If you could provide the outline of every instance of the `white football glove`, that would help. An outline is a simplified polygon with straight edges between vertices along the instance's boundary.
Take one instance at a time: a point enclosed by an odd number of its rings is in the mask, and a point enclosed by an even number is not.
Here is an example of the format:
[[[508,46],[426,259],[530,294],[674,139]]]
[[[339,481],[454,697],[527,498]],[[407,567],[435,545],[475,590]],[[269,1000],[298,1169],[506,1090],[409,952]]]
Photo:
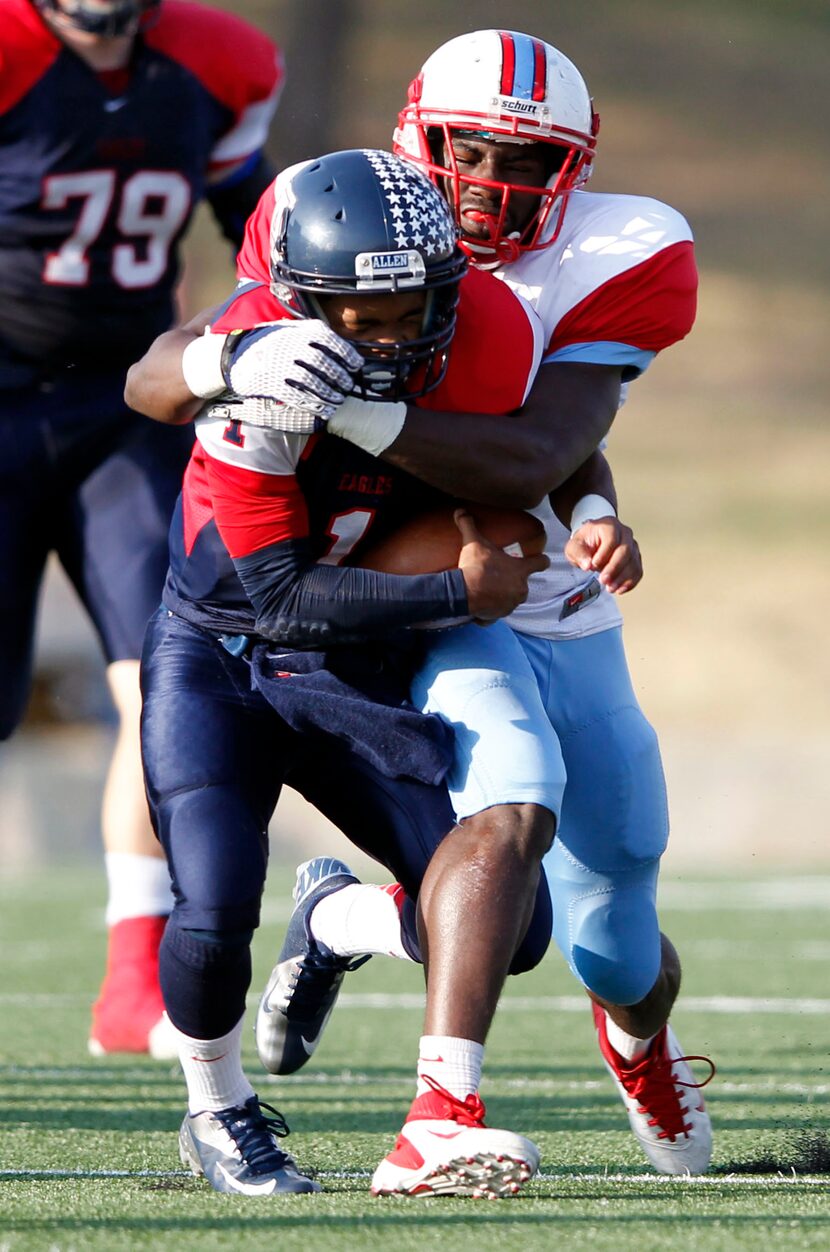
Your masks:
[[[309,434],[320,430],[327,426],[327,421],[307,407],[303,409],[288,406],[269,398],[236,396],[225,393],[217,399],[209,401],[204,411],[208,416],[227,421],[238,421],[244,424],[261,427],[285,433],[298,433]]]
[[[222,354],[222,371],[226,384],[239,397],[267,400],[268,420],[257,423],[278,428],[279,406],[285,406],[324,421],[331,417],[353,388],[355,376],[363,364],[363,359],[355,347],[340,337],[319,319],[271,323],[248,331],[231,332],[227,337]]]

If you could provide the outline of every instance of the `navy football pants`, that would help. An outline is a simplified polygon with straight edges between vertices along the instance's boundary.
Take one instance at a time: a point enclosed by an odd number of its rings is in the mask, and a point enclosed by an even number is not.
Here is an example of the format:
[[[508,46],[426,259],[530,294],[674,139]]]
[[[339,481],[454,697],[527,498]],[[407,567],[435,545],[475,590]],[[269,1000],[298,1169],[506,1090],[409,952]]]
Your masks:
[[[305,737],[287,726],[258,691],[251,689],[248,663],[227,653],[216,638],[163,609],[149,623],[142,666],[142,745],[151,815],[171,868],[175,906],[162,943],[160,974],[167,1010],[175,1025],[193,1037],[214,1038],[229,1031],[241,1017],[250,980],[249,938],[258,924],[268,858],[268,825],[283,784],[294,786],[366,853],[385,866],[414,899],[433,850],[454,824],[446,789],[400,779],[388,780],[334,739]],[[531,926],[513,963],[512,973],[531,968],[545,953],[551,930],[550,899],[543,877]]]
[[[28,388],[0,389],[0,705],[0,739],[9,737],[24,714],[30,687],[37,603],[47,555],[55,551],[87,610],[99,636],[107,661],[139,658],[145,625],[159,603],[168,561],[168,527],[193,439],[192,428],[166,428],[129,410],[123,402],[124,374],[120,372],[103,376],[79,375]]]

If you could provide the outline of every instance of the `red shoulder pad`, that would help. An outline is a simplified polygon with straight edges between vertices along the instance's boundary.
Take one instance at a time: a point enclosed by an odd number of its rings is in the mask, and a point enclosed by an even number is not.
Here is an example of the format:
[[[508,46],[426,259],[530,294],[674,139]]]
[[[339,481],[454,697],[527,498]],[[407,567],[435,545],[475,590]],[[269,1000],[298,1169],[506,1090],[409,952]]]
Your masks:
[[[168,56],[193,73],[209,93],[238,116],[251,104],[265,101],[279,89],[284,73],[281,51],[263,32],[233,14],[181,0],[163,0],[158,21],[143,35],[147,46]]]
[[[624,271],[599,287],[567,313],[556,328],[548,350],[552,352],[573,343],[609,341],[624,343],[653,352],[658,352],[685,337],[692,328],[696,313],[698,279],[693,244],[689,241],[681,241],[667,247],[642,263]]]
[[[7,112],[22,100],[58,57],[63,45],[44,23],[29,0],[5,0],[0,10],[0,114]]]
[[[256,208],[246,224],[244,240],[237,258],[237,278],[242,279],[251,279],[266,283],[270,283],[270,229],[275,206],[275,182],[271,184],[262,194]]]
[[[505,284],[485,271],[470,269],[462,280],[455,335],[450,348],[447,372],[438,388],[416,402],[419,406],[439,411],[506,414],[521,407],[536,371],[540,353],[540,324],[534,324],[534,314]]]
[[[206,454],[203,462],[218,530],[231,558],[241,558],[276,543],[307,537],[309,531],[307,504],[294,475],[279,476],[247,470],[218,460]]]

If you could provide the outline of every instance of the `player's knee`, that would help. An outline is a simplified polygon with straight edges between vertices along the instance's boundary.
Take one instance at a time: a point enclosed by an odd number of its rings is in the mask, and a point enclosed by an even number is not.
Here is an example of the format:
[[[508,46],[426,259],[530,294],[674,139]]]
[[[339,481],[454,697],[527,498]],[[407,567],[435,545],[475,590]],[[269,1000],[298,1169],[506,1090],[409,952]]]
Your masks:
[[[246,995],[251,979],[250,945],[253,933],[252,929],[186,928],[181,926],[174,912],[166,928],[159,954],[159,979],[168,1013],[175,1026],[190,1037],[208,1039],[222,1037],[234,1027],[244,1013]]]
[[[552,845],[556,826],[554,814],[541,804],[511,804],[494,805],[466,819],[463,826],[467,832],[474,832],[479,839],[481,849],[490,850],[497,857],[509,857],[532,866],[538,864]]]
[[[574,971],[585,987],[595,995],[609,1003],[624,1006],[634,1005],[646,998],[656,982],[659,972],[659,958],[655,961],[653,955],[640,952],[610,956],[577,945],[571,949],[571,960]]]
[[[628,1005],[639,1003],[654,987],[661,968],[661,941],[653,893],[647,881],[613,889],[605,889],[571,899],[567,908],[560,911],[558,898],[554,904],[554,929],[557,942],[575,974],[592,993],[613,1004]]]

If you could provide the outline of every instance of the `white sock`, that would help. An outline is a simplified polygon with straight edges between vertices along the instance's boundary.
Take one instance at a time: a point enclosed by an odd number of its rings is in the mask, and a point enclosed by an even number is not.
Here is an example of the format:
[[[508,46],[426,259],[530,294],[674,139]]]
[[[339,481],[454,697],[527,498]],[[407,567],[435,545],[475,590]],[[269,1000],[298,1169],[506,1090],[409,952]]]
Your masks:
[[[637,1038],[623,1031],[610,1017],[606,1011],[606,1029],[608,1040],[614,1050],[623,1059],[632,1063],[642,1058],[646,1053],[655,1036],[644,1039]]]
[[[346,957],[368,954],[387,955],[401,959],[411,960],[403,945],[401,931],[401,922],[398,904],[403,895],[403,888],[398,884],[383,886],[368,884],[350,884],[322,898],[313,910],[310,919],[310,928],[313,938],[337,955]]]
[[[108,883],[108,900],[106,912],[106,924],[111,927],[124,919],[143,916],[166,916],[172,911],[173,902],[168,865],[165,859],[147,855],[116,852],[106,852],[105,861]]]
[[[448,1092],[463,1101],[469,1093],[477,1094],[480,1086],[484,1054],[484,1045],[474,1041],[455,1037],[426,1035],[420,1039],[416,1094],[420,1096],[432,1090],[424,1077],[429,1076]]]
[[[212,1111],[241,1106],[255,1093],[242,1068],[241,1057],[241,1046],[244,1015],[234,1028],[223,1037],[212,1040],[201,1040],[192,1038],[175,1029],[179,1047],[179,1058],[187,1084],[189,1113],[193,1115],[208,1110]]]

